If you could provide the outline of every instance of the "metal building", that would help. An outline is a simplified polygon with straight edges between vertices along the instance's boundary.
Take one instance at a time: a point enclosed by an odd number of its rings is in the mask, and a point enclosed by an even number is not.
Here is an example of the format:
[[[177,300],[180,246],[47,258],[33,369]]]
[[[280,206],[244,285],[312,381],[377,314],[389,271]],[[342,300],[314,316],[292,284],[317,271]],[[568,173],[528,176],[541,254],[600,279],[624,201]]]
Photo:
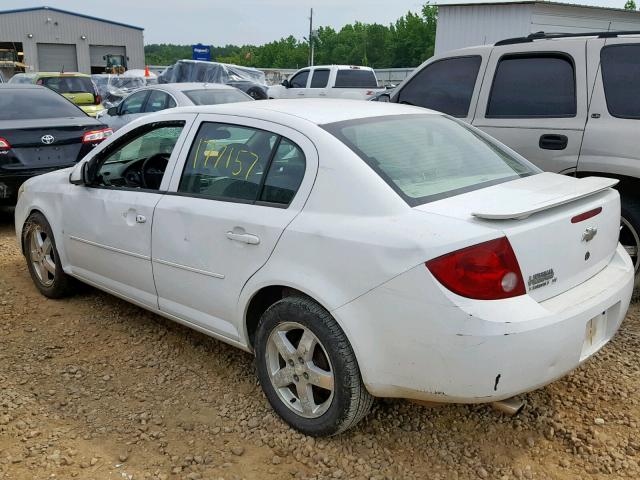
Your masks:
[[[518,0],[481,3],[439,3],[436,38],[435,53],[440,54],[450,50],[477,45],[490,44],[505,38],[526,36],[532,33],[543,31],[547,33],[575,33],[614,30],[640,30],[640,11],[631,11],[620,9],[570,4],[538,0]]]
[[[144,51],[143,28],[50,7],[39,7],[0,11],[0,58],[5,76],[12,60],[16,70],[23,69],[27,71],[78,71],[84,73],[103,73],[107,64],[106,55],[121,56],[127,60],[128,68],[144,68]]]

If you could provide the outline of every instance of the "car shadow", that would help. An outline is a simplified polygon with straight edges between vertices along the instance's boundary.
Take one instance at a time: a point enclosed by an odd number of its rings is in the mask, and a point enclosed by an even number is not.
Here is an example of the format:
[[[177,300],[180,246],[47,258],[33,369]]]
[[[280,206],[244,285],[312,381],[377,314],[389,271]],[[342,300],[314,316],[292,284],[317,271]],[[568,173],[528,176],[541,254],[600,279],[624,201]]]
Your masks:
[[[14,207],[0,207],[0,229],[4,230],[7,228],[13,229],[14,223]]]

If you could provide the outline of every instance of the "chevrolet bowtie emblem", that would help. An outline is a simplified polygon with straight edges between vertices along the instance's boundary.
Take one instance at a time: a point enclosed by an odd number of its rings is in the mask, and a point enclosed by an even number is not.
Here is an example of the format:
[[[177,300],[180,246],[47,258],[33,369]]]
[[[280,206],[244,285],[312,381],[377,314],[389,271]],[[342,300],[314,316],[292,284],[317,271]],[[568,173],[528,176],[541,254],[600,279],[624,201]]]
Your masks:
[[[592,227],[588,227],[585,231],[582,236],[582,241],[588,242],[592,240],[596,235],[598,231],[597,229]]]

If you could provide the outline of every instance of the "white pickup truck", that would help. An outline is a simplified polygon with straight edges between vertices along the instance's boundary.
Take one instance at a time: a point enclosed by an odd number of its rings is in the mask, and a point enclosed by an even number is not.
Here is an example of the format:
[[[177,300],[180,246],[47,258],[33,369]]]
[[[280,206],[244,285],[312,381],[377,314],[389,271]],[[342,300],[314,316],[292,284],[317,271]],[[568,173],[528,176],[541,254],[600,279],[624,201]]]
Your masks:
[[[299,70],[281,84],[269,87],[268,92],[269,98],[279,99],[290,98],[334,98],[367,100],[377,93],[385,89],[378,87],[378,82],[374,71],[370,67],[337,65],[309,67]]]

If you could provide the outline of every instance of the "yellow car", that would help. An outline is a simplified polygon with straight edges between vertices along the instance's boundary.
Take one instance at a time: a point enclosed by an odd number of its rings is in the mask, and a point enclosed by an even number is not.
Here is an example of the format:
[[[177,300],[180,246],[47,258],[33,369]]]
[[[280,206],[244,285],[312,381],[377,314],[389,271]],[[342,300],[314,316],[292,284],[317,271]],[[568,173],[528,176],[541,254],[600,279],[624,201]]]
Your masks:
[[[97,113],[103,110],[102,100],[90,76],[85,74],[74,72],[65,73],[55,72],[40,72],[36,73],[22,73],[14,75],[8,83],[30,83],[40,85],[47,87],[63,96],[75,104],[91,117],[96,117]]]

